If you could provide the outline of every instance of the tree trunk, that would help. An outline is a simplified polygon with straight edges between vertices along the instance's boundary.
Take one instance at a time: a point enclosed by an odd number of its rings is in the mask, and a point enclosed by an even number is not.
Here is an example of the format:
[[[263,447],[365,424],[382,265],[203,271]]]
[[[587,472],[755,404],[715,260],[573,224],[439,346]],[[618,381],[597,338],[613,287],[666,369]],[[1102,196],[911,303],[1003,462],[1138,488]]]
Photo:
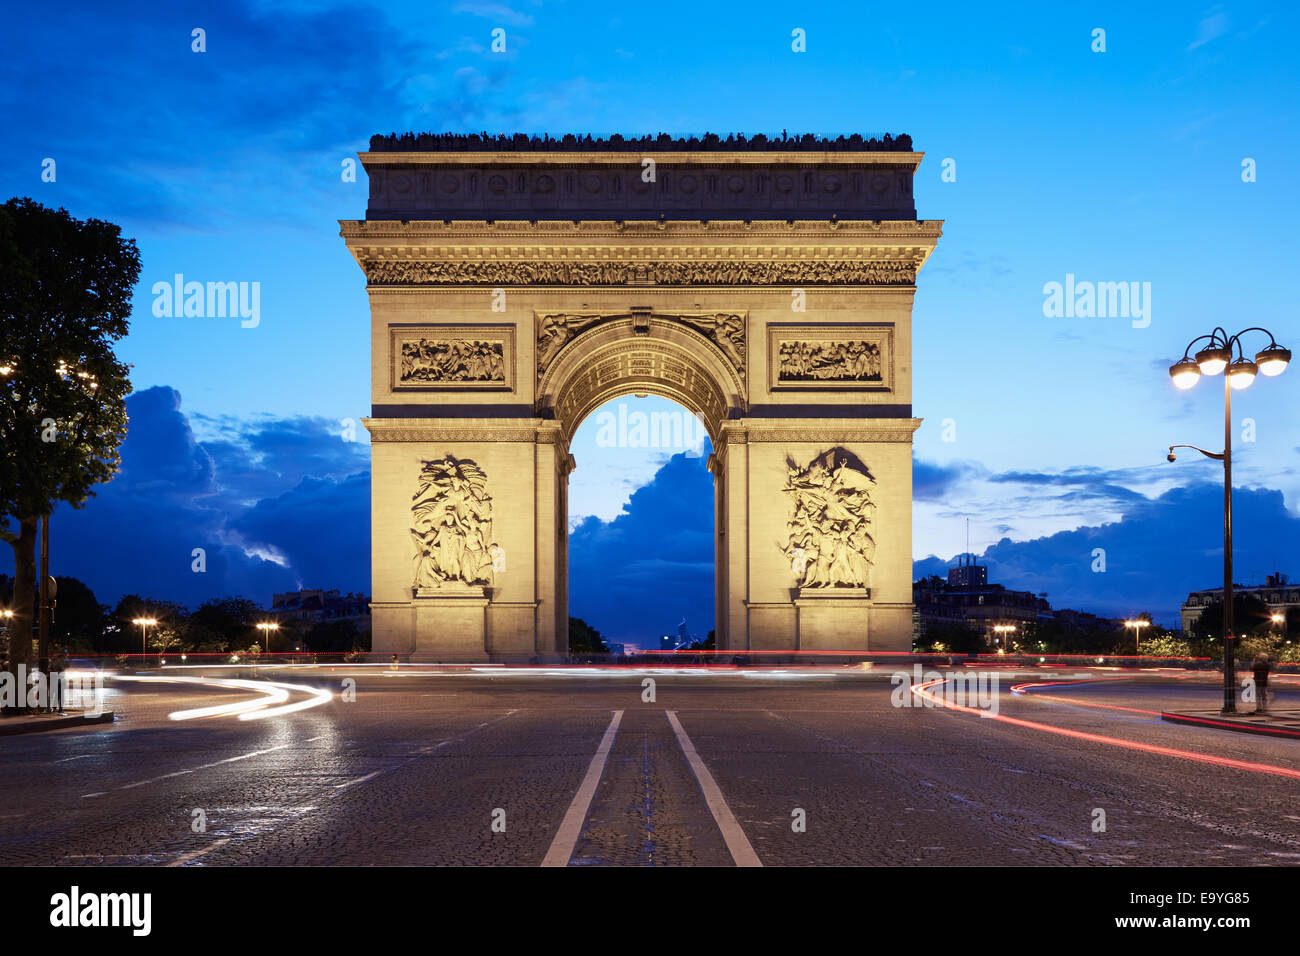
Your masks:
[[[10,667],[14,675],[17,710],[24,713],[26,709],[26,682],[17,682],[18,665],[24,664],[28,675],[33,664],[32,656],[34,609],[35,611],[34,590],[36,583],[36,564],[35,549],[38,532],[38,518],[21,518],[19,538],[13,544],[15,567],[13,607],[13,616],[9,621]]]

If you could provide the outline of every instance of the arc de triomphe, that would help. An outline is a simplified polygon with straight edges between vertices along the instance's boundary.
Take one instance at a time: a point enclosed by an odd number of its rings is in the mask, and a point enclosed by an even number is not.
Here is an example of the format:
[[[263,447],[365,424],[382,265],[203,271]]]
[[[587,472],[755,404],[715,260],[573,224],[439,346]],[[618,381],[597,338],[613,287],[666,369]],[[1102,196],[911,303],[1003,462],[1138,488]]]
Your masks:
[[[341,235],[366,276],[372,322],[372,592],[373,650],[430,661],[551,659],[567,650],[567,526],[571,436],[587,414],[619,396],[653,394],[674,399],[699,417],[712,437],[716,517],[717,647],[731,651],[903,650],[910,649],[912,480],[911,315],[917,273],[941,236],[941,222],[916,220],[912,183],[921,158],[909,139],[604,139],[408,135],[375,137],[361,158],[371,186],[365,220],[341,222]]]

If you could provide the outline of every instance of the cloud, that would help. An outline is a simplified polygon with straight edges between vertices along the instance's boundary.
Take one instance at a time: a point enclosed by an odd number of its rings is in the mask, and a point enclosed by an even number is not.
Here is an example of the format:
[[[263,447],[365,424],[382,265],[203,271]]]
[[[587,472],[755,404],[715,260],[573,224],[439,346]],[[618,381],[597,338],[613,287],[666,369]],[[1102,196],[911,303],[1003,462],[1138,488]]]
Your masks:
[[[504,3],[484,2],[480,0],[463,0],[454,7],[456,13],[467,13],[492,20],[498,23],[504,23],[516,26],[529,26],[535,21],[532,15],[516,10]]]
[[[1149,610],[1161,624],[1177,623],[1179,606],[1190,590],[1214,587],[1222,582],[1222,486],[1211,483],[1173,488],[1153,499],[1131,500],[1119,521],[1065,531],[1021,542],[1004,539],[986,549],[983,555],[991,581],[1015,589],[1047,593],[1054,607],[1078,608],[1117,617]],[[1281,491],[1263,488],[1235,488],[1234,493],[1234,551],[1238,582],[1259,579],[1273,570],[1300,570],[1286,565],[1296,560],[1296,547],[1300,540],[1300,519],[1288,511]],[[944,574],[950,562],[932,556],[914,563],[914,575]],[[1103,555],[1105,572],[1092,570]]]
[[[973,472],[973,466],[962,463],[944,465],[915,459],[913,465],[913,495],[916,500],[941,500],[964,479]]]
[[[268,605],[273,592],[308,587],[337,587],[345,591],[367,591],[369,576],[369,477],[365,446],[343,442],[331,422],[302,418],[226,424],[225,439],[198,442],[175,389],[157,386],[128,397],[129,431],[121,449],[122,469],[81,509],[59,506],[51,519],[51,574],[74,576],[89,585],[102,603],[113,604],[125,592],[194,606],[209,598],[238,593]],[[0,569],[12,574],[12,551],[0,552]],[[195,549],[201,549],[206,570],[195,572]]]
[[[1229,24],[1227,15],[1223,12],[1221,7],[1216,5],[1208,11],[1198,24],[1196,38],[1187,46],[1189,51],[1194,50],[1225,34],[1228,30]]]
[[[319,586],[342,586],[342,590],[368,591],[363,582],[369,581],[370,485],[368,473],[359,473],[340,479],[306,477],[292,489],[279,496],[263,500],[231,523],[232,528],[249,541],[274,543],[298,578],[305,582],[320,582]]]
[[[453,75],[458,61],[440,63],[436,74],[408,84],[412,64],[438,63],[439,48],[428,49],[427,35],[396,26],[381,8],[349,2],[323,9],[185,0],[166,5],[126,0],[110,5],[80,3],[59,18],[32,4],[6,10],[6,30],[0,33],[0,61],[18,65],[0,70],[0,106],[13,133],[0,144],[0,158],[10,167],[26,166],[32,155],[53,157],[58,163],[57,202],[86,214],[106,215],[114,221],[186,231],[241,227],[247,214],[261,220],[272,209],[277,223],[295,217],[316,226],[321,209],[338,207],[341,160],[366,147],[369,134],[410,125],[433,111],[442,126],[460,119],[478,120],[483,114],[478,93],[491,83],[468,83]],[[446,10],[430,12],[429,33],[446,37],[455,18]],[[205,30],[205,52],[192,51],[191,29]],[[58,56],[35,64],[29,50],[58,50]],[[474,49],[457,51],[461,60],[482,62]],[[490,59],[485,69],[503,75],[507,67]]]
[[[621,515],[608,522],[590,516],[579,523],[569,535],[570,613],[597,628],[607,640],[647,647],[662,634],[674,632],[679,621],[685,616],[688,630],[702,637],[714,626],[714,481],[701,458],[676,454],[658,470],[651,481],[632,494]]]
[[[1089,467],[1080,467],[1054,473],[1027,471],[1009,471],[990,476],[989,481],[1001,484],[1013,483],[1043,488],[1056,488],[1069,489],[1055,496],[1056,501],[1071,502],[1105,502],[1113,505],[1146,500],[1144,495],[1127,487],[1126,483],[1142,482],[1146,479],[1141,469],[1104,469]]]

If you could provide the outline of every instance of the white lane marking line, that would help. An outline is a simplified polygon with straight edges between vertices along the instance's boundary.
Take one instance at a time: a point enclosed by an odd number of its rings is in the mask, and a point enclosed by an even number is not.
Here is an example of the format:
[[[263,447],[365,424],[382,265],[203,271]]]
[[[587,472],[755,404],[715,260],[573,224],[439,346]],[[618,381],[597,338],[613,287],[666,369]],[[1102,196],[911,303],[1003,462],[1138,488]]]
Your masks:
[[[579,837],[597,787],[605,766],[624,712],[624,710],[615,711],[584,777],[540,866],[547,867],[560,867],[567,866]]]
[[[218,840],[207,847],[184,854],[166,865],[168,867],[176,867],[206,854],[229,842],[231,838],[226,837]]]
[[[304,742],[314,742],[323,739],[327,735],[320,735],[308,739]]]
[[[737,866],[748,867],[759,867],[763,865],[726,802],[719,787],[677,717],[675,711],[666,711],[667,718],[672,726],[683,752],[695,775],[710,811]]]
[[[114,789],[121,790],[130,789],[141,786],[229,763],[235,762],[295,746],[291,744],[285,744],[270,748],[228,758],[189,769],[178,771],[120,786]],[[106,791],[81,795],[83,799],[105,795]]]

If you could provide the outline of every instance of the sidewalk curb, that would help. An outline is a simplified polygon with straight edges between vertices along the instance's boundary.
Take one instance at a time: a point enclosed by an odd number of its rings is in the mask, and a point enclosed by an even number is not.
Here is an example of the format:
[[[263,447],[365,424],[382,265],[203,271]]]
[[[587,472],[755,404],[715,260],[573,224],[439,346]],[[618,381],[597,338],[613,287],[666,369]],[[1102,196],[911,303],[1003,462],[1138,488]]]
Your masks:
[[[1300,731],[1269,727],[1257,724],[1245,722],[1227,717],[1210,718],[1185,714],[1162,712],[1161,719],[1168,722],[1228,731],[1274,737],[1294,739],[1300,739]]]
[[[5,718],[0,720],[0,736],[7,736],[63,729],[70,727],[104,723],[112,723],[115,719],[115,714],[110,710],[96,716],[74,715],[59,718],[37,719]]]

